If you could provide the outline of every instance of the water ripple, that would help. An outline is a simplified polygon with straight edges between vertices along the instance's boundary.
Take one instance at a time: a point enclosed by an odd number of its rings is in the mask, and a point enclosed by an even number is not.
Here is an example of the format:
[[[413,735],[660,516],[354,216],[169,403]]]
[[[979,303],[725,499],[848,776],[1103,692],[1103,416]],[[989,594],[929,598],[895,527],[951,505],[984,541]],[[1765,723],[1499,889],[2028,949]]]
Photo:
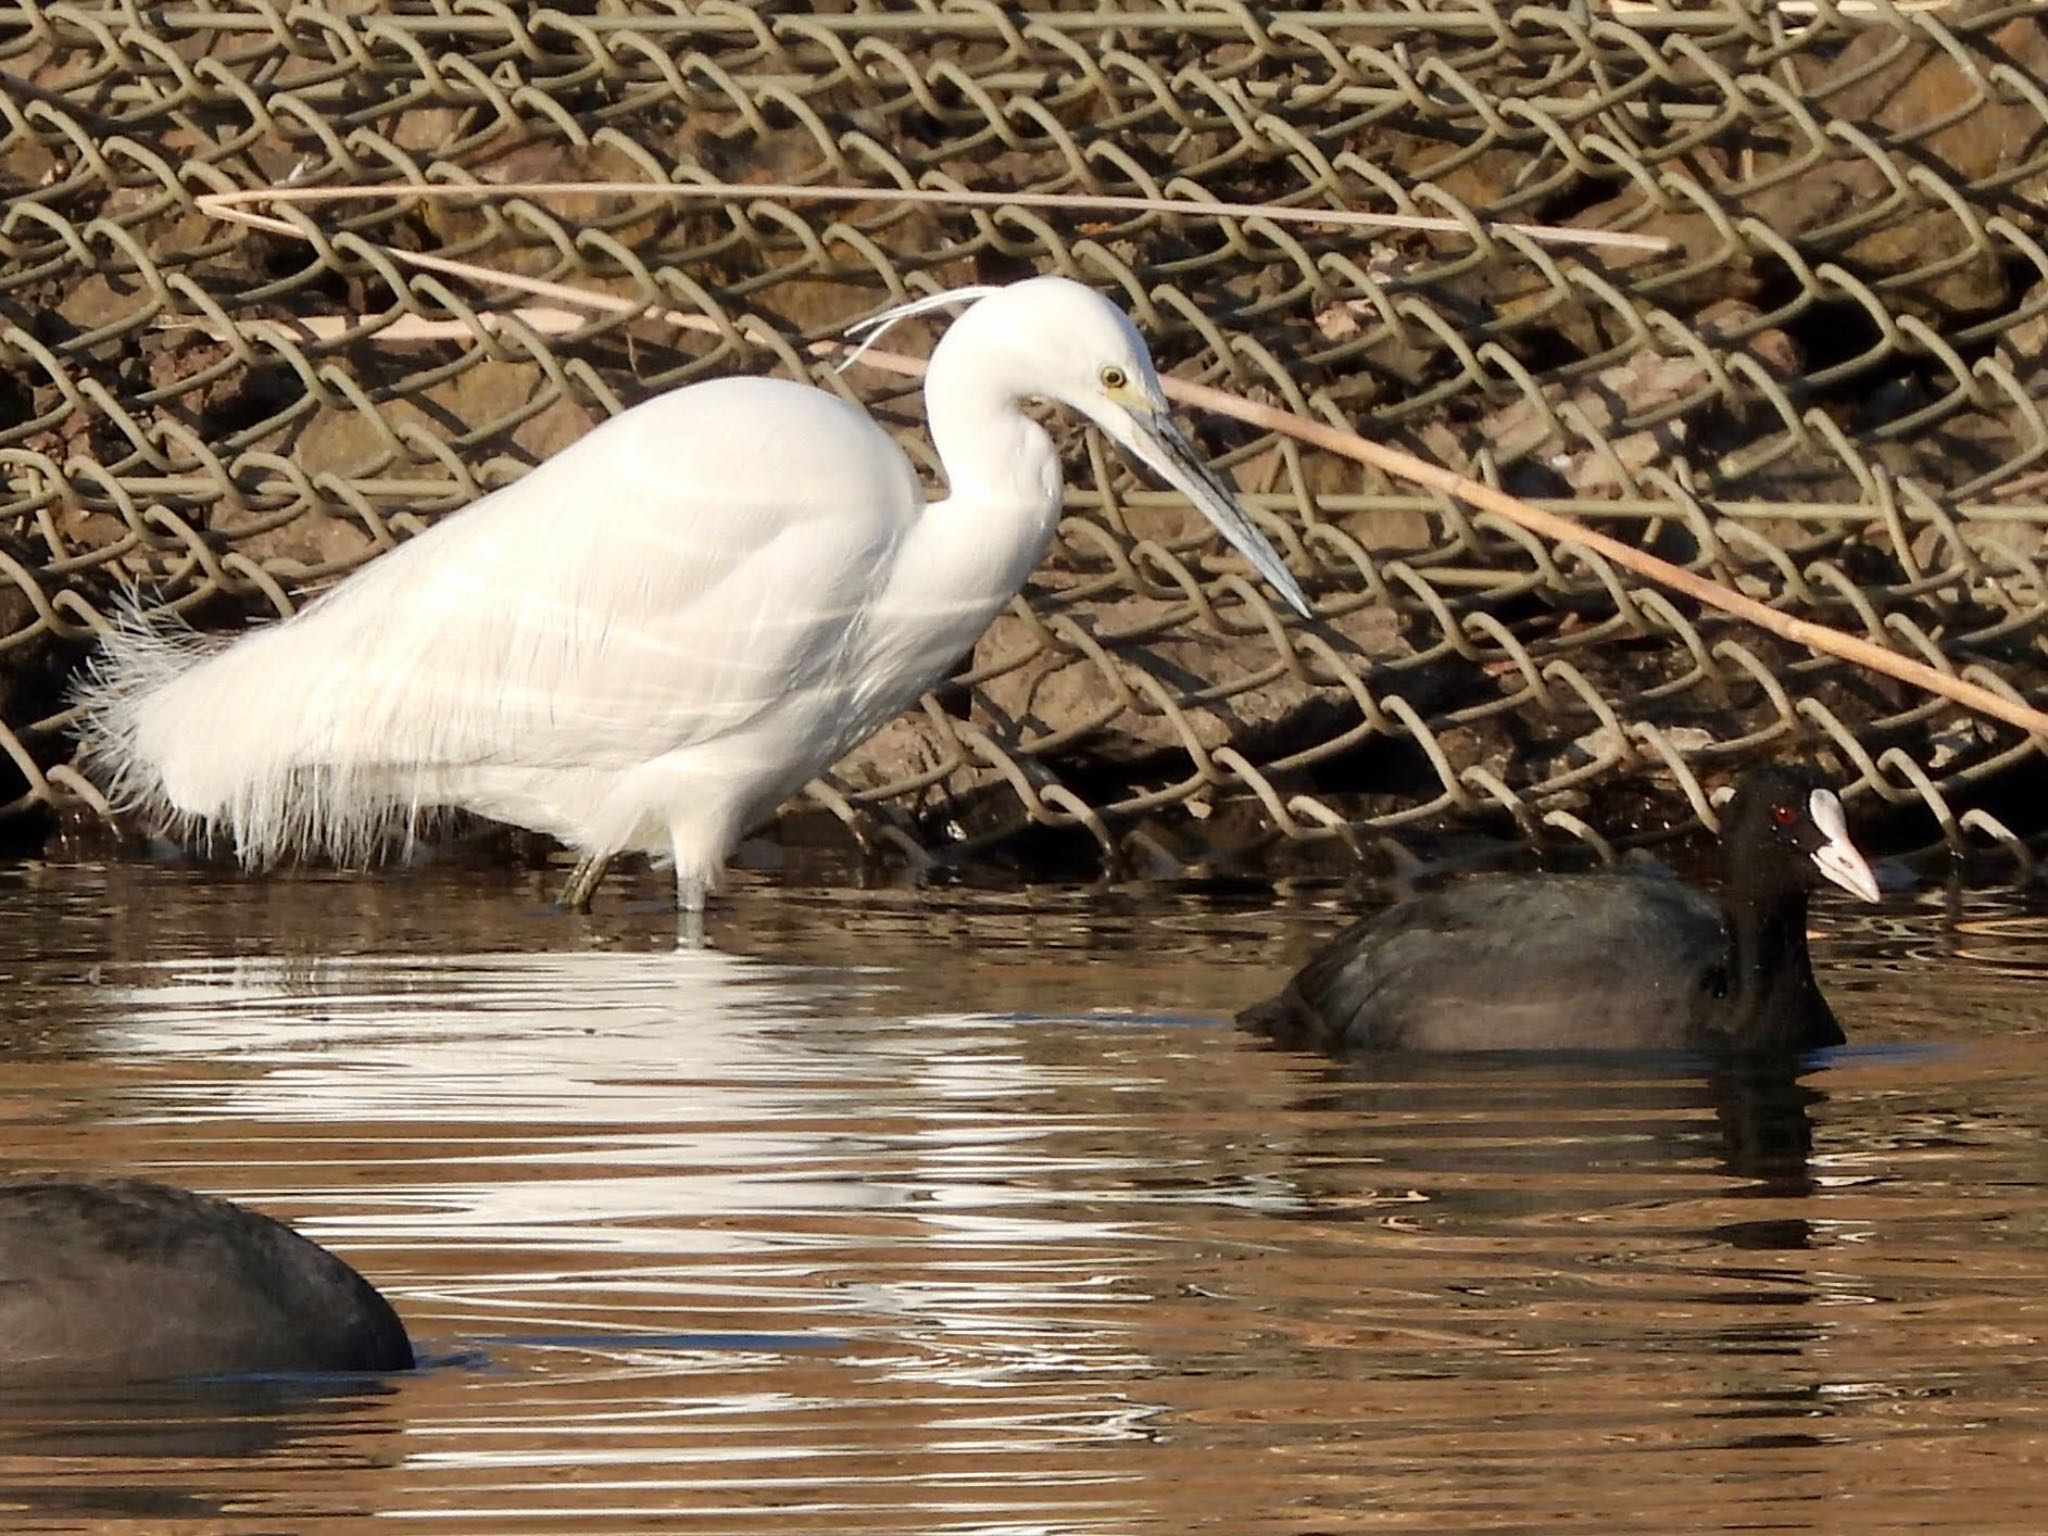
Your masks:
[[[746,880],[713,926],[724,949],[676,955],[660,912],[564,919],[480,873],[240,880],[187,869],[43,868],[0,897],[0,964],[15,982],[0,1111],[19,1166],[141,1171],[256,1202],[337,1246],[392,1294],[435,1363],[412,1378],[358,1384],[234,1383],[0,1404],[0,1502],[14,1528],[328,1532],[372,1515],[448,1531],[639,1532],[1235,1533],[1800,1529],[2032,1531],[2048,1383],[2043,1040],[2036,986],[2048,971],[2048,914],[2009,894],[1901,896],[1869,922],[1821,909],[1823,971],[1856,1040],[1801,1077],[1583,1061],[1340,1064],[1266,1048],[1224,1022],[1342,918],[1320,891],[1267,911],[1240,892],[783,892]]]

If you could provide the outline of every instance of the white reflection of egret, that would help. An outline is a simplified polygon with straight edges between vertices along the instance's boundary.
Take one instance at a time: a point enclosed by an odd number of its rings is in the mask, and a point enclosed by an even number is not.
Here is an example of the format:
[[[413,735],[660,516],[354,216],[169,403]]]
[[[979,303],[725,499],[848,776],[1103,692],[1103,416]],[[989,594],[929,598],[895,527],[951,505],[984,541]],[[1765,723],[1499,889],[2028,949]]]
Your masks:
[[[378,1127],[372,1159],[387,1170],[415,1162],[422,1181],[360,1224],[387,1241],[395,1231],[513,1242],[528,1248],[710,1253],[741,1246],[730,1233],[677,1215],[896,1205],[905,1197],[891,1187],[795,1173],[827,1153],[826,1138],[796,1122],[812,1112],[846,1114],[866,1085],[855,1063],[809,1047],[814,1032],[878,982],[856,973],[802,971],[708,950],[668,953],[577,952],[167,963],[127,973],[100,995],[96,1032],[125,1055],[198,1059],[208,1068],[183,1082],[147,1084],[148,1113],[191,1117],[188,1146],[218,1135],[244,1173],[258,1166],[259,1127],[287,1124],[301,1137]],[[329,1241],[354,1235],[333,1225],[320,1228]]]
[[[298,615],[217,651],[137,626],[109,635],[85,700],[84,739],[120,797],[231,844],[252,865],[311,849],[359,859],[423,808],[458,807],[554,836],[594,861],[630,849],[673,858],[680,904],[694,935],[706,891],[744,830],[939,680],[1016,593],[1051,541],[1062,501],[1059,453],[1022,404],[1039,397],[1074,408],[1183,493],[1298,611],[1308,608],[1286,567],[1172,421],[1148,349],[1127,316],[1104,298],[1066,278],[1044,277],[952,296],[976,299],[935,349],[924,394],[951,495],[928,506],[909,458],[870,417],[828,392],[771,378],[719,379],[658,396],[600,427],[536,470],[385,555]]]

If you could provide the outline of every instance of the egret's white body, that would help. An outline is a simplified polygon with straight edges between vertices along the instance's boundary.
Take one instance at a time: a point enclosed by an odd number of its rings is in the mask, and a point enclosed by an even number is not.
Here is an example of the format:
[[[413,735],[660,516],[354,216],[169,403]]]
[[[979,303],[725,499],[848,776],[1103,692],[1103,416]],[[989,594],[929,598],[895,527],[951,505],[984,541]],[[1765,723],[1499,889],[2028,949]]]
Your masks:
[[[359,859],[423,808],[457,807],[549,834],[593,857],[638,849],[673,858],[683,907],[694,912],[744,830],[943,677],[1024,581],[1052,539],[1060,506],[1060,463],[1050,438],[1019,406],[1040,396],[1075,406],[1190,494],[1298,608],[1303,603],[1282,565],[1170,425],[1146,348],[1126,317],[1096,293],[1060,278],[1038,278],[991,293],[956,321],[933,354],[925,390],[932,433],[952,494],[928,505],[906,454],[864,413],[824,390],[767,378],[732,378],[687,387],[636,405],[525,476],[387,553],[291,618],[219,648],[134,625],[109,635],[85,693],[84,742],[119,796],[206,835],[225,836],[251,865],[309,849]]]

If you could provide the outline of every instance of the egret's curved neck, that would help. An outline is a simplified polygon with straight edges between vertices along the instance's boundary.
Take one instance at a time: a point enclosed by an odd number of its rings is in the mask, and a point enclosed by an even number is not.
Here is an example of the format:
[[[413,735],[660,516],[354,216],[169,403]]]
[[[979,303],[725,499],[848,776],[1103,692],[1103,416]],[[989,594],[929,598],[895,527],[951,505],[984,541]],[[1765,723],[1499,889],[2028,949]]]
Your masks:
[[[932,357],[924,391],[930,429],[947,479],[949,497],[932,510],[973,508],[985,518],[1021,525],[1050,538],[1061,496],[1058,456],[1046,432],[1023,411],[1019,393],[989,366],[988,353],[975,345],[965,320],[939,344]]]
[[[1046,431],[1024,414],[1018,392],[989,367],[990,350],[965,329],[969,314],[944,339],[933,355],[924,388],[929,424],[948,485],[947,497],[926,507],[904,542],[884,606],[896,624],[921,632],[919,639],[964,650],[1022,585],[1044,553],[1057,526],[1061,497],[1060,460]]]

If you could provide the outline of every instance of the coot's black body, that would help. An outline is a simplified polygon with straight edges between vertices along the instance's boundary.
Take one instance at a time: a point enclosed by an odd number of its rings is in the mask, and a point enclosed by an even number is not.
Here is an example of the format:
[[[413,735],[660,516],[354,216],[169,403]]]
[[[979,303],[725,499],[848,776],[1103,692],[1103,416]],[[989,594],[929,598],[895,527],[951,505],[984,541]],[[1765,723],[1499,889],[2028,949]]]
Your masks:
[[[0,1182],[0,1384],[135,1381],[251,1373],[376,1372],[410,1368],[415,1361],[406,1331],[385,1299],[349,1265],[288,1227],[233,1203],[150,1182],[48,1177]]]
[[[1846,837],[1838,799],[1801,771],[1774,766],[1747,775],[1728,807],[1724,838],[1727,873],[1721,903],[1673,878],[1650,873],[1477,878],[1389,908],[1341,933],[1294,977],[1280,995],[1241,1014],[1240,1022],[1281,1042],[1337,1051],[1640,1050],[1795,1054],[1843,1042],[1842,1031],[1813,977],[1806,942],[1807,895],[1825,879],[1875,901],[1875,880]]]

